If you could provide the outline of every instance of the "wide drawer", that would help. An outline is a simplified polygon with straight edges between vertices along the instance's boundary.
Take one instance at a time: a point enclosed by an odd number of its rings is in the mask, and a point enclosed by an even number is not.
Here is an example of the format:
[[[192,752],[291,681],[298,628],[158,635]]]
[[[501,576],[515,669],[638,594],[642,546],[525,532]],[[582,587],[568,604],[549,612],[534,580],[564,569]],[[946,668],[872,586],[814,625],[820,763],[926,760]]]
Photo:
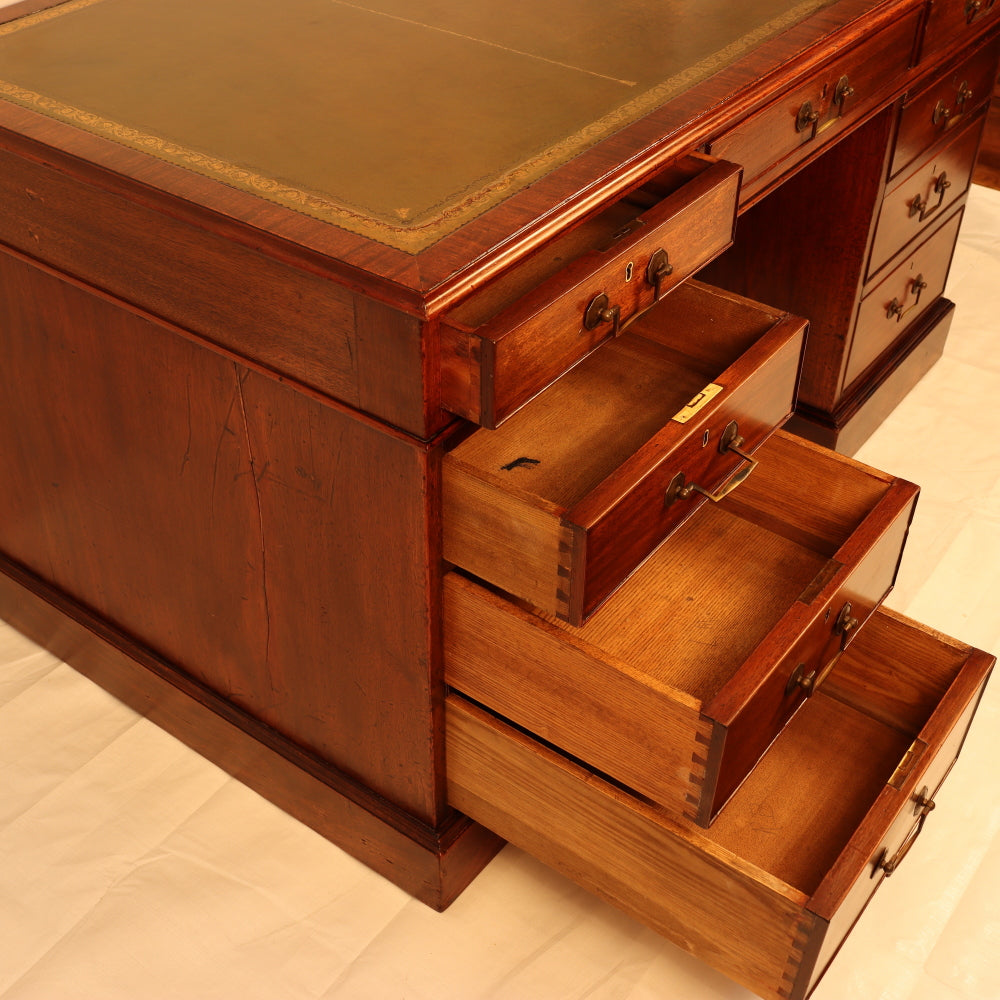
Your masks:
[[[849,385],[869,367],[886,350],[904,336],[907,330],[943,293],[963,213],[959,210],[941,224],[925,239],[911,248],[883,279],[878,279],[866,293],[860,306],[845,372],[845,385]]]
[[[768,1000],[799,1000],[810,992],[872,895],[905,858],[926,820],[933,823],[932,804],[969,727],[994,659],[887,611],[880,611],[841,659],[824,687],[792,720],[710,830],[705,832],[671,816],[453,694],[446,703],[448,800],[455,807]]]
[[[808,79],[709,144],[712,155],[739,163],[744,167],[743,201],[759,196],[771,182],[814,151],[821,142],[840,133],[866,111],[877,105],[913,63],[921,11],[915,8],[843,56],[822,67]]]
[[[442,406],[485,427],[495,427],[608,338],[732,244],[741,168],[694,154],[681,160],[590,220],[546,244],[542,249],[472,294],[443,318],[440,326]]]
[[[890,177],[894,176],[920,156],[949,131],[958,128],[990,100],[996,78],[999,40],[995,40],[975,51],[972,55],[936,76],[931,84],[907,97],[901,112],[891,163]]]
[[[805,322],[731,294],[691,281],[635,321],[623,335],[602,346],[497,430],[480,429],[445,456],[443,472],[444,558],[540,609],[579,625],[673,529],[706,499],[690,482],[709,492],[751,469],[746,458],[793,410]]]
[[[883,201],[873,241],[868,274],[874,274],[895,254],[937,220],[947,214],[952,205],[966,193],[970,182],[985,118],[984,112],[973,118],[966,128],[954,133],[944,145],[935,148],[933,154],[899,179],[887,193]]]
[[[759,468],[733,495],[688,519],[582,627],[528,610],[458,573],[447,574],[444,590],[445,677],[450,686],[675,813],[707,825],[753,767],[781,728],[822,680],[827,667],[854,638],[892,586],[918,490],[913,486],[779,431],[758,451]]]

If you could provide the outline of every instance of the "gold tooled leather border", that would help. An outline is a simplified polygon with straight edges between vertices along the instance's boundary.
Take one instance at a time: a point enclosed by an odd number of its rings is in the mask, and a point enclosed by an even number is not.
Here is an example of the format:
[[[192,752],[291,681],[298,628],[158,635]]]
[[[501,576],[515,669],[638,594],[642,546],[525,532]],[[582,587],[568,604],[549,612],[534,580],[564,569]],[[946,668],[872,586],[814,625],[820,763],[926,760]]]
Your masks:
[[[10,102],[123,145],[206,176],[227,185],[413,255],[430,246],[523,187],[609,135],[630,124],[668,100],[736,60],[757,45],[787,29],[828,4],[832,0],[804,0],[794,8],[648,90],[585,127],[485,183],[431,209],[436,215],[424,222],[394,224],[356,207],[339,201],[329,193],[299,188],[242,166],[34,92],[0,79],[0,96]],[[59,5],[0,25],[0,38],[99,3],[106,0],[69,0]]]

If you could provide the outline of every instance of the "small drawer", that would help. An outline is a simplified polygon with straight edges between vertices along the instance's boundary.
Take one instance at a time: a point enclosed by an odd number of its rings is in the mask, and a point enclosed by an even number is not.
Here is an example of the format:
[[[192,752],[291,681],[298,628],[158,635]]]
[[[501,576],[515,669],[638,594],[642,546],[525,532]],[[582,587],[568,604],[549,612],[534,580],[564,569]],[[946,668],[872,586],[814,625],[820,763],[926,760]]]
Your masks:
[[[860,113],[875,106],[913,63],[921,10],[915,9],[840,58],[821,68],[809,79],[709,144],[712,154],[741,164],[744,169],[743,200],[760,195],[770,183],[791,167],[815,151],[821,142],[838,134],[855,121]]]
[[[447,771],[449,804],[621,909],[767,1000],[799,1000],[809,994],[872,896],[907,857],[924,824],[934,822],[933,801],[962,745],[994,659],[888,611],[879,611],[839,662],[824,688],[791,721],[709,831],[693,828],[455,695],[447,701]],[[569,694],[565,711],[575,711]]]
[[[545,245],[541,250],[471,295],[443,318],[440,329],[443,407],[485,427],[494,428],[607,339],[620,332],[631,318],[647,309],[733,243],[741,168],[703,156],[687,157],[584,224]]]
[[[999,0],[935,0],[931,4],[924,39],[922,57],[926,59],[942,51],[958,39],[958,45],[966,40],[970,41],[980,32],[996,22],[1000,9]]]
[[[540,609],[578,625],[705,499],[704,493],[730,488],[752,468],[750,454],[793,409],[804,336],[805,322],[692,280],[632,323],[627,331],[586,358],[497,430],[479,429],[445,456],[443,471],[444,559]]]
[[[899,178],[884,197],[873,241],[868,274],[873,275],[899,251],[938,219],[946,215],[955,202],[965,194],[970,183],[985,119],[985,108],[965,128],[950,135],[944,145],[935,147],[934,153],[917,167]]]
[[[828,665],[851,642],[892,586],[917,494],[917,488],[779,431],[759,451],[759,468],[738,490],[720,503],[707,505],[685,522],[583,626],[575,627],[524,608],[455,572],[445,579],[444,628],[446,682],[455,689],[671,811],[707,825],[802,702],[822,687]]]
[[[943,293],[962,216],[960,209],[946,220],[924,240],[917,245],[883,278],[867,291],[860,306],[845,372],[845,385],[850,385],[893,344],[900,340],[911,326]]]
[[[969,120],[991,97],[996,77],[1000,40],[995,40],[978,50],[972,56],[936,77],[930,85],[917,91],[906,99],[902,108],[891,162],[890,177],[894,177],[941,139],[949,130],[956,129]]]

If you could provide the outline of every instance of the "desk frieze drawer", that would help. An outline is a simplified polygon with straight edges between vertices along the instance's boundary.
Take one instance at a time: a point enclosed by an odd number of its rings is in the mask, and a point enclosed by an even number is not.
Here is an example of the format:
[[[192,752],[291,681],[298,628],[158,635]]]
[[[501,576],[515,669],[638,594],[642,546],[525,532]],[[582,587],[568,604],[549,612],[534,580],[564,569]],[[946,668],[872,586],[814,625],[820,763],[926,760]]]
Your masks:
[[[922,56],[926,58],[943,50],[956,41],[960,44],[966,39],[972,40],[975,35],[996,23],[1000,9],[999,0],[935,0],[930,6]]]
[[[876,614],[852,648],[842,656],[824,688],[792,719],[710,830],[700,830],[641,799],[454,694],[446,703],[448,798],[455,807],[652,928],[767,1000],[799,1000],[809,994],[872,896],[900,865],[920,864],[912,848],[926,822],[934,823],[934,801],[959,751],[994,659],[884,609]]]
[[[823,688],[830,663],[864,631],[865,623],[893,585],[916,497],[917,488],[779,431],[759,450],[760,467],[730,499],[705,506],[683,524],[583,626],[575,627],[525,608],[459,574],[449,573],[444,584],[445,679],[453,688],[677,814],[707,825],[802,703]]]
[[[759,198],[769,185],[787,170],[814,152],[823,141],[840,133],[858,118],[860,113],[875,106],[907,71],[913,62],[920,16],[920,9],[915,9],[844,55],[820,68],[807,80],[708,145],[712,155],[739,163],[744,167],[743,201]]]
[[[691,280],[638,319],[620,336],[594,352],[496,430],[479,429],[445,456],[443,466],[443,547],[445,559],[540,609],[577,624],[592,613],[664,538],[712,496],[735,490],[754,468],[753,452],[792,412],[805,332],[805,321]]]
[[[494,428],[607,339],[619,334],[633,317],[648,309],[733,243],[741,168],[709,157],[693,155],[682,159],[619,201],[479,289],[443,318],[441,325],[442,406],[485,427]]]

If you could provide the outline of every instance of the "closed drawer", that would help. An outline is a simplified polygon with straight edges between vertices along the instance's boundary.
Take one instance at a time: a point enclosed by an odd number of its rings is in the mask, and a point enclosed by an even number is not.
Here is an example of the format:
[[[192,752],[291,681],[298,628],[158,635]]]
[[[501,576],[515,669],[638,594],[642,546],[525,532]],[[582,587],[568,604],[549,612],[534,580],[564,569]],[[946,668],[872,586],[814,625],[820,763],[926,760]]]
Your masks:
[[[822,691],[804,705],[708,832],[690,826],[452,694],[446,704],[448,801],[455,807],[768,1000],[798,1000],[808,994],[870,898],[905,857],[925,822],[935,822],[930,806],[960,748],[994,659],[889,612],[879,612],[839,663]]]
[[[744,167],[743,200],[761,194],[768,184],[798,162],[813,153],[824,139],[832,138],[854,122],[860,114],[876,105],[913,63],[920,13],[915,9],[843,56],[823,67],[810,78],[761,111],[749,117],[709,144],[712,154],[740,164]]]
[[[985,117],[984,109],[965,128],[950,135],[945,143],[934,148],[933,154],[900,178],[886,194],[882,205],[873,242],[868,274],[874,274],[894,255],[944,215],[966,192],[971,179]]]
[[[937,142],[950,130],[958,128],[972,117],[991,98],[997,71],[997,62],[1000,40],[995,40],[975,51],[972,55],[935,78],[931,84],[906,99],[902,109],[891,162],[890,177],[894,177]]]
[[[675,813],[708,824],[809,693],[810,679],[819,689],[827,666],[853,639],[892,586],[916,497],[917,488],[779,431],[759,451],[759,468],[736,492],[718,504],[707,504],[683,524],[583,626],[575,627],[526,609],[455,572],[446,577],[444,609],[445,674],[448,685]]]
[[[995,23],[1000,12],[1000,4],[995,0],[934,0],[930,7],[922,55],[925,59],[943,50],[955,41],[960,44],[967,39],[971,41],[977,33]]]
[[[845,385],[849,385],[867,369],[886,350],[904,336],[909,327],[934,303],[943,292],[960,224],[962,213],[960,209],[912,248],[888,274],[867,291],[860,307],[845,373]]]
[[[443,472],[444,558],[542,610],[579,625],[661,541],[705,500],[692,484],[711,493],[752,468],[746,458],[792,411],[804,337],[803,321],[691,280],[635,321],[625,333],[593,353],[496,430],[480,429],[445,456]]]
[[[740,178],[740,168],[707,157],[688,157],[585,224],[546,245],[543,249],[470,296],[444,318],[440,327],[443,407],[483,426],[496,427],[605,340],[620,332],[632,317],[643,312],[732,243]]]

